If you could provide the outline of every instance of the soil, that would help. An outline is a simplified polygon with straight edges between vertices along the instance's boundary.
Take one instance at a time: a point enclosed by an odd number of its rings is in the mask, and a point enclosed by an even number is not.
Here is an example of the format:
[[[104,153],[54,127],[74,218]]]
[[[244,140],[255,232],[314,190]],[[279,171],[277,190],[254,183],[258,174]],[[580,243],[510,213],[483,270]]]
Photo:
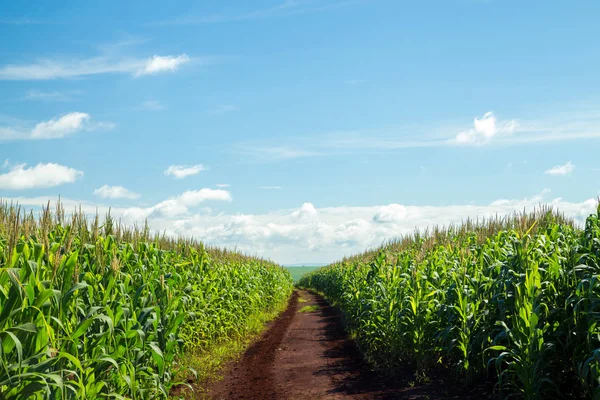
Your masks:
[[[260,340],[253,344],[239,360],[228,368],[223,379],[212,384],[208,392],[209,398],[216,399],[375,399],[492,399],[490,388],[486,385],[466,388],[444,383],[449,379],[434,380],[426,384],[415,384],[414,375],[409,371],[392,379],[383,377],[370,369],[362,360],[355,344],[345,333],[339,313],[320,296],[309,291],[297,290],[291,298],[288,307],[269,327]],[[317,305],[319,309],[313,312],[298,312],[303,306]],[[299,299],[307,300],[299,303]]]

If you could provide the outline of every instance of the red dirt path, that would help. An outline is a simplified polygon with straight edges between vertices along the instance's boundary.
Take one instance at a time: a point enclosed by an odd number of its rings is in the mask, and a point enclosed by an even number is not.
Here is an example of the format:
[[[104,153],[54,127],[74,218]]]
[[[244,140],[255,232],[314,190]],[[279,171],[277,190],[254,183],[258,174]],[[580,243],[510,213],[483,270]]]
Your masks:
[[[393,382],[384,379],[369,369],[361,359],[354,343],[346,337],[338,313],[319,296],[310,292],[301,290],[294,293],[285,312],[272,323],[260,340],[250,347],[240,360],[230,367],[223,380],[214,383],[209,391],[210,398],[217,399],[361,399],[478,399],[491,398],[483,389],[469,390],[447,386],[439,381],[417,387],[410,383],[414,378],[408,371],[405,375],[395,377]],[[298,312],[303,306],[317,305],[319,310],[315,312]],[[308,301],[298,304],[299,297]]]

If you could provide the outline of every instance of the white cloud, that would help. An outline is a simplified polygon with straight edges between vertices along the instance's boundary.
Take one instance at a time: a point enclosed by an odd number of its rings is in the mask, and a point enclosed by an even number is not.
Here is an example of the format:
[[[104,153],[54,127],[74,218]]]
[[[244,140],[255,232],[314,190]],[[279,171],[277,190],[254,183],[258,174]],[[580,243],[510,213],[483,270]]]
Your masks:
[[[0,175],[0,189],[9,190],[20,190],[38,188],[47,188],[69,183],[75,182],[78,178],[83,176],[83,172],[59,164],[51,163],[44,164],[40,163],[34,167],[26,168],[26,164],[21,164],[13,166],[8,172]]]
[[[115,186],[103,185],[103,186],[94,190],[93,194],[103,198],[114,199],[137,199],[141,196],[139,194],[131,191],[122,186]]]
[[[229,192],[224,190],[204,188],[199,190],[193,191],[187,191],[182,194],[176,198],[176,200],[187,206],[194,206],[198,204],[207,200],[211,200],[230,201],[232,200],[231,196]]]
[[[259,189],[275,190],[279,190],[283,188],[280,186],[258,186]]]
[[[173,71],[183,64],[191,60],[189,56],[185,54],[175,56],[171,55],[163,56],[156,55],[146,59],[126,57],[117,58],[113,55],[76,59],[68,59],[54,60],[44,59],[28,64],[19,65],[11,64],[0,67],[0,80],[44,80],[63,79],[102,74],[130,74],[136,77],[155,74],[168,71]]]
[[[40,122],[31,129],[25,129],[21,127],[0,127],[0,141],[5,140],[26,140],[57,139],[72,135],[81,131],[88,131],[96,129],[109,129],[115,126],[111,123],[101,122],[92,123],[90,114],[81,112],[71,112],[58,117],[53,118],[47,121]]]
[[[226,188],[232,186],[229,184],[217,184],[214,186],[221,188]]]
[[[154,111],[158,111],[166,109],[166,107],[156,100],[149,100],[144,102],[137,108],[141,110]]]
[[[562,175],[562,176],[571,174],[575,168],[575,164],[574,166],[569,160],[566,164],[562,165],[558,165],[551,168],[545,171],[545,174],[552,175]]]
[[[199,173],[207,169],[201,164],[189,166],[185,165],[172,165],[167,168],[163,173],[168,176],[172,176],[176,179],[181,179],[198,174]]]
[[[209,200],[231,201],[231,196],[228,191],[219,189],[208,189],[204,189],[196,190],[190,190],[184,193],[177,197],[177,200],[189,207],[197,205],[204,201]]]
[[[175,216],[184,214],[188,212],[190,207],[194,207],[205,201],[211,200],[216,201],[232,201],[230,193],[226,190],[205,188],[195,191],[187,191],[180,195],[161,202],[154,206],[148,209],[149,214],[157,213],[166,216]]]
[[[33,139],[50,139],[61,138],[81,130],[90,119],[90,114],[78,112],[73,112],[64,115],[58,118],[54,118],[48,121],[37,124],[30,134]]]
[[[315,206],[311,203],[305,203],[297,210],[295,210],[291,213],[291,217],[297,220],[302,220],[306,221],[315,220],[319,218],[319,214]]]
[[[351,248],[362,243],[372,243],[376,235],[375,231],[371,229],[371,225],[366,219],[354,219],[336,226],[334,231],[335,239],[335,244]]]
[[[510,214],[515,211],[532,210],[542,204],[549,204],[581,224],[588,215],[594,212],[597,202],[594,192],[591,198],[576,202],[569,202],[559,198],[549,198],[548,190],[526,199],[501,199],[483,205],[465,204],[438,206],[416,206],[397,204],[362,207],[333,207],[317,208],[313,203],[304,203],[300,208],[274,211],[258,214],[229,214],[221,212],[216,213],[199,206],[206,201],[231,201],[228,191],[203,189],[198,191],[192,191],[170,198],[151,207],[111,207],[111,214],[128,224],[141,223],[147,218],[152,229],[157,232],[165,232],[169,235],[193,237],[214,245],[229,247],[271,258],[280,263],[309,262],[330,262],[349,254],[361,252],[400,235],[412,233],[417,228],[422,230],[438,225],[456,224],[468,218],[486,218]],[[22,198],[5,199],[17,201],[22,205],[39,206],[45,203],[49,198],[36,197],[32,199]],[[84,212],[95,213],[97,208],[101,215],[109,210],[106,205],[83,202]],[[67,210],[74,208],[80,202],[63,198]]]
[[[459,133],[455,139],[456,143],[468,145],[478,145],[487,143],[493,139],[496,135],[511,135],[519,126],[517,120],[512,120],[499,123],[494,115],[491,111],[485,113],[481,119],[476,117],[474,120],[474,127],[470,130]]]
[[[137,77],[145,75],[153,75],[161,72],[170,71],[175,71],[182,65],[189,62],[191,60],[187,54],[182,54],[177,56],[161,56],[155,55],[147,60],[146,61],[142,68],[140,68],[135,72],[135,76]]]
[[[381,207],[379,212],[374,215],[372,221],[378,223],[393,223],[401,221],[405,219],[408,215],[408,211],[406,206],[398,204],[389,204],[391,205]]]

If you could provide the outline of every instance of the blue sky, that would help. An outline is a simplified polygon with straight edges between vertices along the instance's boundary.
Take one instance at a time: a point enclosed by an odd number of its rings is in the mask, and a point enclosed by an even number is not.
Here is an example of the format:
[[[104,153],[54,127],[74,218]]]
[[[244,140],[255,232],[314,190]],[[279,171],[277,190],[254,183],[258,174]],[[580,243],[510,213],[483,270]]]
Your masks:
[[[112,210],[128,224],[148,219],[154,228],[197,237],[217,245],[232,246],[285,263],[328,262],[419,227],[456,222],[468,216],[484,216],[549,202],[580,220],[589,212],[600,189],[600,78],[600,27],[597,23],[600,7],[597,1],[489,1],[307,0],[215,1],[197,2],[13,2],[0,5],[0,9],[0,51],[0,197],[33,207],[59,195],[68,206],[82,203],[87,210]]]

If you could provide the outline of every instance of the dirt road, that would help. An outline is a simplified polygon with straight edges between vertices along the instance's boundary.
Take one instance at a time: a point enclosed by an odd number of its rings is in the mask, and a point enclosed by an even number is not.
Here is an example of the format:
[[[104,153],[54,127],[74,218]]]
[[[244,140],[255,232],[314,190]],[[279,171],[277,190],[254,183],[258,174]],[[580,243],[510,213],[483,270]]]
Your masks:
[[[412,375],[407,372],[406,376],[396,376],[393,382],[383,380],[363,363],[354,344],[345,334],[338,313],[319,296],[307,291],[299,290],[293,294],[287,309],[277,320],[272,323],[260,341],[254,344],[235,365],[231,366],[224,379],[214,384],[209,393],[212,399],[389,399],[420,399],[483,398],[475,393],[454,393],[450,395],[445,387],[436,383],[418,386],[411,383]],[[318,310],[310,312],[299,312],[304,306],[317,306]]]

